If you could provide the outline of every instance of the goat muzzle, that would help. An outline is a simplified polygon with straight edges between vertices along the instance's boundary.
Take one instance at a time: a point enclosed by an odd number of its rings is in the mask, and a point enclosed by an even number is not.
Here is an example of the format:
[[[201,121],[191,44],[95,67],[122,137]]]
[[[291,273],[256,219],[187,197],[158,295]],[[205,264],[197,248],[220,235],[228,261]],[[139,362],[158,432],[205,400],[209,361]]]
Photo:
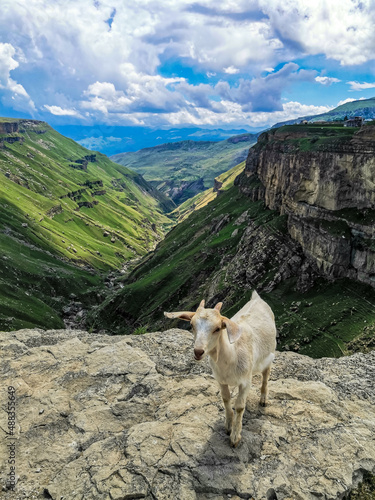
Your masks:
[[[205,351],[201,349],[194,349],[194,355],[196,360],[201,360]]]

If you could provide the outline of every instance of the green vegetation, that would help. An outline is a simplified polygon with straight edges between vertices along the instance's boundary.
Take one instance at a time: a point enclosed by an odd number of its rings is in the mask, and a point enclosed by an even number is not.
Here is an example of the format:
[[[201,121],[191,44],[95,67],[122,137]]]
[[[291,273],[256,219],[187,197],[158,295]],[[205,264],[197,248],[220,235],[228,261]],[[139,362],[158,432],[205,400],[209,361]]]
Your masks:
[[[283,283],[270,293],[264,295],[265,300],[270,304],[274,311],[280,338],[279,349],[293,350],[314,357],[338,357],[349,352],[349,343],[362,334],[367,325],[375,323],[375,300],[373,288],[367,285],[345,279],[341,279],[334,282],[319,280],[307,293],[302,294],[295,291],[295,280],[291,279]]]
[[[56,258],[49,252],[44,251],[17,237],[13,233],[7,234],[0,231],[0,330],[7,331],[23,328],[37,327],[42,328],[65,328],[61,318],[63,308],[69,303],[70,297],[88,306],[97,302],[97,295],[101,281],[100,276]]]
[[[334,212],[334,215],[341,218],[351,222],[360,224],[365,225],[370,225],[375,224],[375,209],[367,208],[359,209],[352,207],[354,208],[347,208],[339,210]]]
[[[163,213],[174,205],[159,192],[146,183],[142,177],[126,168],[112,162],[102,154],[92,153],[73,141],[60,135],[45,123],[36,121],[7,119],[3,118],[0,124],[0,329],[7,330],[23,327],[36,326],[48,328],[63,327],[61,312],[71,293],[87,306],[98,301],[92,287],[100,286],[101,278],[89,270],[104,271],[119,267],[126,261],[140,255],[145,255],[174,223]]]
[[[173,187],[179,187],[182,182],[191,182],[203,179],[203,185],[199,190],[212,187],[216,177],[246,159],[249,147],[255,143],[257,136],[253,134],[243,134],[220,142],[196,141],[184,141],[162,145],[137,151],[114,155],[111,159],[134,170],[143,175],[146,180],[150,182],[161,191],[173,195],[171,191]],[[182,196],[178,195],[178,203],[185,201],[197,192],[197,187],[194,193],[186,193]]]
[[[355,101],[349,102],[339,106],[325,114],[315,116],[313,119],[316,120],[325,120],[329,121],[334,120],[342,120],[346,117],[351,118],[355,116],[361,116],[366,119],[370,119],[375,118],[375,98],[371,98]]]
[[[158,246],[154,252],[145,257],[130,275],[122,281],[123,289],[110,297],[91,315],[90,324],[95,328],[106,328],[119,333],[132,333],[135,325],[152,324],[154,329],[174,326],[187,327],[184,322],[165,322],[162,311],[187,309],[194,310],[201,299],[214,296],[208,306],[212,307],[216,301],[224,301],[224,315],[232,316],[250,299],[253,290],[247,283],[244,270],[242,279],[228,277],[225,264],[231,262],[240,250],[240,241],[245,229],[251,227],[262,231],[255,234],[253,241],[263,240],[266,245],[274,245],[275,249],[288,240],[285,216],[266,209],[261,201],[252,202],[232,187],[220,195],[206,206],[195,212],[175,227]],[[280,338],[279,349],[293,350],[313,357],[340,356],[349,352],[349,342],[363,336],[366,326],[375,323],[375,297],[370,286],[344,279],[331,282],[321,279],[305,294],[296,291],[297,277],[279,283],[271,292],[261,294],[274,310]],[[266,290],[279,271],[280,264],[273,256],[274,252],[254,253],[252,247],[242,250],[244,260],[260,257],[257,284],[258,290]],[[246,210],[249,218],[237,220]]]
[[[362,482],[358,486],[358,487],[351,491],[348,497],[348,500],[375,500],[375,475],[372,474],[364,470],[363,478]]]
[[[178,217],[178,221],[180,222],[185,219],[194,211],[201,209],[217,197],[218,192],[211,188],[203,192],[199,193],[186,201],[173,211],[171,215]],[[222,184],[220,188],[220,192],[226,191],[233,186],[235,178],[245,169],[245,162],[240,163],[226,172],[225,172],[216,178]]]
[[[335,148],[348,142],[359,129],[352,127],[345,127],[341,124],[329,123],[331,124],[305,124],[285,125],[279,128],[272,129],[264,134],[260,136],[258,144],[254,147],[259,148],[263,148],[264,146],[276,141],[282,141],[284,149],[288,152],[292,152],[296,151],[300,152],[323,151]]]
[[[154,190],[137,174],[112,162],[102,154],[93,154],[73,141],[62,136],[43,122],[20,122],[19,131],[16,135],[19,141],[12,143],[5,142],[0,149],[0,210],[2,214],[1,224],[17,232],[21,231],[22,224],[27,224],[27,230],[22,232],[27,239],[42,248],[80,263],[84,263],[103,270],[118,266],[136,255],[144,255],[163,234],[164,230],[173,224],[162,212],[164,202],[169,210],[171,206],[168,201],[155,199],[154,194],[160,198],[161,194]],[[0,134],[0,139],[9,139],[9,134]],[[12,214],[15,205],[18,210],[17,216]]]
[[[147,327],[143,326],[139,326],[141,327],[137,327],[133,332],[133,335],[143,335],[147,333]]]
[[[249,200],[238,193],[237,188],[231,188],[200,210],[192,213],[189,217],[171,230],[153,253],[149,254],[124,282],[124,287],[113,297],[109,297],[92,316],[91,321],[95,327],[114,327],[120,332],[129,332],[129,325],[152,323],[155,327],[155,321],[163,318],[163,310],[175,307],[181,307],[182,302],[186,308],[194,307],[198,299],[197,290],[204,280],[214,272],[224,254],[229,256],[234,254],[246,222],[238,226],[234,225],[235,220],[249,207]],[[258,220],[276,217],[276,213],[264,209],[263,205],[259,202],[251,206],[253,218]],[[230,221],[217,233],[212,229],[225,215],[229,215]],[[231,236],[235,229],[239,229],[236,236]]]

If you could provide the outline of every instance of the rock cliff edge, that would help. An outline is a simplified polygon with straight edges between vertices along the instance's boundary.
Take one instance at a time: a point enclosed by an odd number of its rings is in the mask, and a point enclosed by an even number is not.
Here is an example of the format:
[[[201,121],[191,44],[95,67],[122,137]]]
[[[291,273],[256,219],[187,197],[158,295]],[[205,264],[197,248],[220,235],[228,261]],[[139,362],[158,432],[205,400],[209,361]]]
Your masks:
[[[81,331],[57,330],[53,331],[29,330],[1,334],[1,392],[0,497],[7,499],[39,498],[68,499],[222,499],[226,498],[261,499],[331,499],[344,498],[366,471],[375,471],[375,352],[336,359],[327,358],[316,360],[293,353],[278,353],[271,375],[269,405],[265,408],[258,407],[260,379],[255,378],[245,414],[242,443],[238,449],[231,449],[223,424],[224,415],[218,389],[207,363],[195,363],[192,354],[192,339],[188,332],[175,329],[166,332],[127,337],[96,335]],[[6,489],[5,483],[8,472],[6,438],[8,385],[16,388],[16,474],[18,478],[15,493]]]

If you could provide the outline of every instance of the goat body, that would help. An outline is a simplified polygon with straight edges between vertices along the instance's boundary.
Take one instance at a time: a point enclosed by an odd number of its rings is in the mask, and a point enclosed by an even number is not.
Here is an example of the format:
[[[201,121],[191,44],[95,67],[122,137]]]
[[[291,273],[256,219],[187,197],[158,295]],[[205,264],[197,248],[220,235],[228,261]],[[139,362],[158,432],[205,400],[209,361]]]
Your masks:
[[[226,413],[226,428],[231,437],[231,444],[236,447],[241,440],[242,420],[247,396],[250,389],[253,373],[262,373],[262,383],[260,404],[265,406],[267,396],[269,375],[276,347],[276,327],[272,310],[254,290],[251,300],[230,319],[220,315],[221,303],[217,304],[214,309],[205,309],[203,300],[196,312],[187,312],[165,313],[166,317],[183,319],[191,322],[195,339],[194,349],[195,357],[199,362],[207,353],[214,377],[219,383]],[[239,391],[235,406],[235,413],[231,407],[229,386],[239,386]]]

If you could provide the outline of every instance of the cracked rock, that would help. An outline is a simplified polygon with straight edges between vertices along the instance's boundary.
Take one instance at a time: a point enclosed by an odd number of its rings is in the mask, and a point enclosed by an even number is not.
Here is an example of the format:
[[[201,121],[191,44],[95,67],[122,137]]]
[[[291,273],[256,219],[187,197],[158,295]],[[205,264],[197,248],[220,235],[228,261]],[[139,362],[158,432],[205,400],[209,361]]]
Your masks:
[[[278,353],[271,373],[269,403],[266,408],[258,407],[260,379],[255,376],[244,416],[242,442],[238,448],[232,449],[224,428],[224,414],[218,388],[206,360],[200,364],[193,360],[191,335],[184,330],[171,330],[139,336],[109,336],[69,330],[24,330],[1,334],[2,342],[0,369],[1,382],[0,463],[1,498],[6,500],[36,498],[101,500],[138,498],[195,500],[228,498],[293,500],[342,499],[361,479],[365,471],[373,473],[375,469],[375,352],[336,359],[327,358],[316,360],[290,352]],[[16,491],[12,492],[6,489],[8,451],[6,442],[8,385],[16,388]]]

